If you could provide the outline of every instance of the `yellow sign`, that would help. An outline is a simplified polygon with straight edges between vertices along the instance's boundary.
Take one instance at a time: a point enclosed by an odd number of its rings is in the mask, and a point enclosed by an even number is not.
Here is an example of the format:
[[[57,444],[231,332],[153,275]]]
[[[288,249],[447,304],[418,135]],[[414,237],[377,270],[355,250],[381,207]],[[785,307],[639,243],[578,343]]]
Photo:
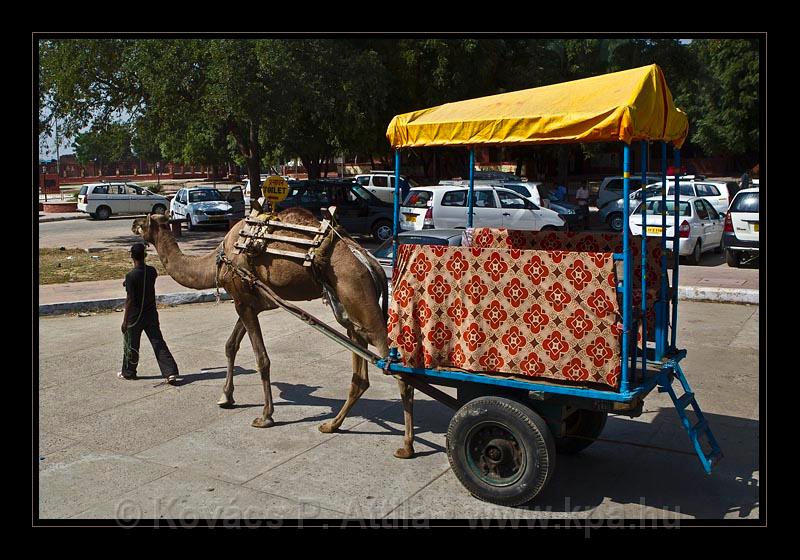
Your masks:
[[[286,180],[279,176],[269,176],[264,182],[262,186],[262,192],[266,200],[267,200],[271,203],[276,203],[282,201],[287,197],[289,190],[288,184]]]

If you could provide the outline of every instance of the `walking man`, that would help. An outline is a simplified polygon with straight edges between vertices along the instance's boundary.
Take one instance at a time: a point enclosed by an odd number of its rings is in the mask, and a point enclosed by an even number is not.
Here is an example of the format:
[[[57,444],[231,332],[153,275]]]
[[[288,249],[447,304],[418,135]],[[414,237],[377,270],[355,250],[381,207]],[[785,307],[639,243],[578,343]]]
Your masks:
[[[170,352],[161,332],[155,298],[155,281],[158,273],[155,268],[145,264],[145,245],[137,242],[131,248],[131,258],[135,266],[126,276],[124,284],[127,292],[123,321],[121,329],[124,336],[124,350],[122,370],[117,374],[120,379],[136,379],[141,336],[142,332],[146,334],[152,346],[162,375],[170,384],[174,384],[178,375],[178,367]]]

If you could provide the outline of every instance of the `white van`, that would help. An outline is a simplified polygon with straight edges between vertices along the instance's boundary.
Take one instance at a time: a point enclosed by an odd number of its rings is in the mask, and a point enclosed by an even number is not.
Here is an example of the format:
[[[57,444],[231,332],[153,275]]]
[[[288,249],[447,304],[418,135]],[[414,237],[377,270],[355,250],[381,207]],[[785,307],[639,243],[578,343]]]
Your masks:
[[[158,213],[164,215],[170,203],[166,197],[151,192],[147,189],[133,183],[94,183],[82,185],[78,195],[77,211],[89,214],[92,218],[104,220],[113,215]]]
[[[476,186],[474,189],[473,222],[474,227],[487,227],[537,231],[546,230],[564,229],[565,223],[556,212],[539,206],[508,188],[485,186]],[[400,221],[399,225],[401,230],[447,229],[461,229],[467,227],[467,206],[468,188],[460,185],[437,185],[426,187],[413,187],[400,208]]]
[[[394,183],[395,177],[393,171],[374,171],[368,174],[360,174],[355,176],[355,180],[382,201],[392,204],[394,203]],[[400,175],[400,180],[401,200],[403,200],[405,194],[411,187],[418,186],[414,181]]]

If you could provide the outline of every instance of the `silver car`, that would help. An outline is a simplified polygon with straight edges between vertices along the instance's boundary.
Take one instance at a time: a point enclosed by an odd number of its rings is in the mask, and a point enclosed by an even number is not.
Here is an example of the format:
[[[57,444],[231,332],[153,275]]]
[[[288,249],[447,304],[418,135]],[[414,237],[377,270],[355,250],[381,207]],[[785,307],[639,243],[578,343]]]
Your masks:
[[[153,193],[137,184],[120,182],[122,183],[95,183],[82,185],[77,198],[77,208],[79,212],[87,213],[94,219],[104,220],[113,215],[129,214],[165,213],[169,203],[167,198]]]
[[[201,225],[227,224],[230,219],[243,219],[245,214],[243,189],[238,186],[232,188],[228,194],[224,195],[216,188],[212,186],[197,186],[179,189],[171,203],[170,212],[172,219],[185,219],[190,232]]]

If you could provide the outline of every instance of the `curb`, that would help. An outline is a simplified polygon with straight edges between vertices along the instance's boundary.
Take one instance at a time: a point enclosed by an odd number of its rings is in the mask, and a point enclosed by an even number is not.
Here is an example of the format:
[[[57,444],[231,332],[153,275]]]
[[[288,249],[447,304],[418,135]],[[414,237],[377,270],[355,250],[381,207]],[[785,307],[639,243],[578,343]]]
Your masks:
[[[110,298],[108,299],[86,300],[67,302],[61,302],[39,305],[39,315],[51,315],[98,310],[111,309],[124,306],[126,298]],[[176,305],[196,303],[212,302],[216,300],[214,291],[203,291],[201,292],[184,292],[160,295],[156,296],[156,303],[163,305]],[[222,289],[220,295],[220,300],[231,300],[230,295]]]
[[[39,217],[39,223],[45,223],[50,222],[71,220],[88,219],[88,215],[84,215],[80,216],[64,216],[60,217],[56,216],[50,217]]]
[[[710,302],[745,304],[759,304],[759,290],[753,289],[742,289],[711,287],[685,286],[679,286],[678,291],[678,296],[679,300],[705,301]]]

